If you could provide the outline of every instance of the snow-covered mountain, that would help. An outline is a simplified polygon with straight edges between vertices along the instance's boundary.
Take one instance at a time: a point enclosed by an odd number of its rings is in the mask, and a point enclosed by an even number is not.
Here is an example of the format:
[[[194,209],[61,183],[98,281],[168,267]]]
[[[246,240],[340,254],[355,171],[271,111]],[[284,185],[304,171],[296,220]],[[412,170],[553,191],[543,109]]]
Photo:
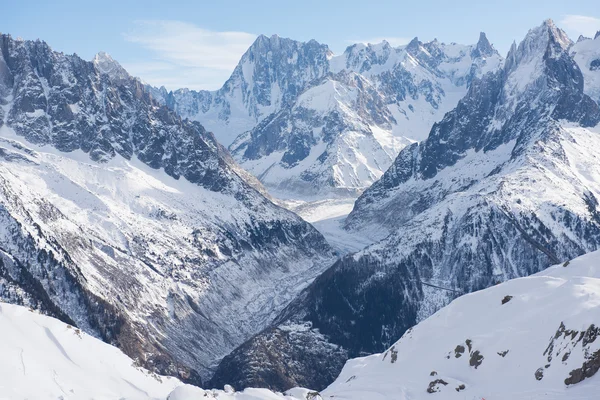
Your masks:
[[[384,353],[349,361],[335,382],[320,394],[323,398],[364,399],[398,399],[415,400],[436,398],[451,399],[521,400],[542,399],[554,400],[596,399],[600,389],[600,252],[595,252],[550,268],[530,277],[516,279],[473,294],[462,296],[407,332]]]
[[[243,56],[229,79],[224,84],[222,88],[216,91],[196,91],[185,89],[169,92],[165,89],[149,88],[157,100],[173,109],[185,118],[200,121],[209,131],[213,132],[221,144],[228,147],[238,135],[253,128],[257,123],[274,112],[292,103],[311,81],[323,77],[328,71],[328,59],[332,54],[328,47],[313,40],[303,43],[274,35],[270,37],[261,34]]]
[[[582,37],[571,47],[570,52],[576,62],[579,66],[584,76],[585,83],[584,88],[585,93],[589,95],[593,99],[600,103],[600,32],[599,30],[594,39]]]
[[[437,41],[422,43],[416,38],[406,46],[393,48],[386,42],[374,45],[357,44],[349,47],[342,55],[334,56],[328,48],[313,41],[302,43],[277,37],[260,36],[243,57],[231,77],[218,92],[197,92],[186,90],[171,92],[161,89],[151,89],[155,97],[185,117],[202,122],[223,144],[228,145],[234,157],[242,166],[260,179],[268,188],[285,197],[330,197],[337,194],[356,195],[378,179],[405,145],[425,138],[432,124],[453,108],[464,94],[473,78],[498,69],[501,58],[482,32],[477,45],[444,44]]]
[[[324,273],[284,310],[271,326],[225,357],[213,381],[255,386],[301,385],[320,389],[334,376],[346,357],[381,351],[388,347],[410,327],[442,307],[458,295],[481,289],[502,281],[532,274],[554,264],[600,248],[600,162],[594,149],[600,148],[600,108],[585,92],[584,75],[569,53],[572,42],[551,20],[530,31],[521,43],[512,47],[501,70],[472,81],[467,94],[440,122],[434,125],[428,138],[402,150],[388,171],[359,198],[346,221],[348,229],[362,235],[380,236],[381,240],[359,252],[344,257]],[[273,364],[283,359],[290,366],[283,376],[278,369],[265,369],[267,358]],[[304,343],[319,343],[307,358]],[[322,369],[313,367],[315,359],[328,360]],[[235,368],[245,371],[244,376],[234,375]]]
[[[273,204],[254,188],[259,188],[200,124],[183,120],[168,108],[157,105],[141,83],[131,77],[107,55],[101,53],[91,62],[53,51],[44,42],[15,40],[6,35],[0,36],[0,254],[0,300],[27,305],[57,317],[122,349],[149,369],[197,381],[198,374],[206,377],[216,361],[266,325],[285,305],[335,259],[327,243],[315,229],[295,215]]]

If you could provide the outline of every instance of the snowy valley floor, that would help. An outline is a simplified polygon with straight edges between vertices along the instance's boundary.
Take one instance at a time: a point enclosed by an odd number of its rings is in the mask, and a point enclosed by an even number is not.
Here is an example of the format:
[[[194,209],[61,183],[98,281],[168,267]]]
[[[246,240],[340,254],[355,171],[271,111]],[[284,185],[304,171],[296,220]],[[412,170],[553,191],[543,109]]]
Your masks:
[[[376,235],[366,235],[362,233],[358,234],[344,230],[343,225],[345,219],[352,210],[357,197],[350,197],[319,199],[294,199],[286,198],[277,193],[271,193],[275,198],[275,203],[297,214],[305,220],[310,223],[322,234],[333,248],[337,251],[339,256],[354,252],[361,250],[381,238],[373,237]]]

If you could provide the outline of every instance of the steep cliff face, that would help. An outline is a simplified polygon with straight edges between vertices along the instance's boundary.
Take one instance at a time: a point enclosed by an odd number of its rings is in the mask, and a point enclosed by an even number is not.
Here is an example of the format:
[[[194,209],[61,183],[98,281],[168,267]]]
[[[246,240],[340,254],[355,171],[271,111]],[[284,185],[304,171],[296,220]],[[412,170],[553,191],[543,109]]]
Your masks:
[[[600,147],[600,108],[584,91],[584,75],[569,53],[571,42],[550,20],[531,30],[519,46],[513,45],[501,70],[472,81],[467,96],[438,123],[434,125],[427,140],[403,149],[383,177],[361,195],[346,221],[347,229],[373,236],[379,235],[381,240],[359,252],[342,258],[299,296],[280,316],[270,330],[292,323],[307,324],[315,329],[306,333],[323,335],[332,346],[339,346],[351,356],[384,350],[409,327],[429,316],[459,295],[482,289],[502,281],[532,274],[551,265],[600,248],[600,177],[595,149]],[[280,346],[284,357],[300,360],[301,348],[289,352],[287,346]],[[297,369],[303,371],[310,387],[310,367],[298,361]],[[238,348],[233,354],[240,359],[253,360],[253,353],[239,354],[245,348]],[[336,354],[324,352],[323,358],[344,357],[339,349]],[[256,342],[264,339],[266,331],[250,340]]]
[[[295,215],[274,205],[255,189],[260,184],[249,181],[222,146],[198,123],[184,120],[169,109],[156,104],[140,82],[130,76],[106,54],[100,54],[91,62],[53,51],[43,42],[20,41],[3,34],[0,39],[0,217],[3,227],[0,231],[0,295],[3,300],[35,307],[116,345],[149,369],[190,379],[206,376],[219,359],[250,336],[262,329],[299,291],[335,260],[320,233]]]

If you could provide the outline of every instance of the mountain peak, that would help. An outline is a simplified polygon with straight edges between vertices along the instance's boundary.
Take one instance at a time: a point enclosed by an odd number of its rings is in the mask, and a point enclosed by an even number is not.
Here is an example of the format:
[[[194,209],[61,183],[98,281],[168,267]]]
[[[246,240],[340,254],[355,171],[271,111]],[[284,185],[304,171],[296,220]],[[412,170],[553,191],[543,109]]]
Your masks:
[[[594,37],[594,39],[596,39],[600,37],[600,30],[598,31],[597,31]]]
[[[507,56],[505,67],[506,71],[511,70],[519,64],[532,62],[532,61],[546,57],[554,58],[558,58],[563,54],[567,52],[569,48],[573,43],[566,34],[566,33],[557,27],[552,20],[548,19],[539,26],[531,29],[517,47],[513,44]]]
[[[412,52],[418,51],[421,43],[418,38],[417,36],[410,41],[406,47],[407,51]]]
[[[488,57],[497,54],[497,52],[493,46],[492,46],[484,32],[480,32],[480,36],[475,48],[472,53],[472,57]]]
[[[544,19],[543,26],[552,27],[556,27],[555,23],[554,22],[551,18],[549,18],[545,20]]]
[[[97,70],[101,73],[108,75],[112,78],[123,79],[129,77],[129,75],[125,69],[106,52],[101,51],[96,54],[92,61]]]

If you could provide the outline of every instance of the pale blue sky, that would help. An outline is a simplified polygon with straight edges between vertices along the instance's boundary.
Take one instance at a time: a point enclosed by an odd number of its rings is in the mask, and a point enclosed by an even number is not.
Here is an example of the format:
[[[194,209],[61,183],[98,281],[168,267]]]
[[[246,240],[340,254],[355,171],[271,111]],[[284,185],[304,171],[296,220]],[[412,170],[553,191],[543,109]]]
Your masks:
[[[590,36],[600,29],[600,8],[598,0],[559,0],[449,1],[320,0],[287,1],[281,0],[235,1],[231,0],[195,1],[153,1],[114,0],[100,1],[6,1],[0,9],[0,31],[28,39],[44,39],[56,50],[76,54],[90,60],[97,51],[106,51],[134,74],[155,85],[164,85],[171,89],[186,87],[197,89],[216,89],[222,85],[245,50],[258,34],[277,35],[304,41],[312,39],[328,44],[334,52],[341,53],[351,42],[388,40],[393,44],[401,44],[417,36],[422,40],[437,38],[444,42],[474,43],[480,31],[485,31],[489,39],[504,55],[513,40],[519,41],[531,27],[538,25],[545,19],[552,17],[575,41],[580,33]]]

